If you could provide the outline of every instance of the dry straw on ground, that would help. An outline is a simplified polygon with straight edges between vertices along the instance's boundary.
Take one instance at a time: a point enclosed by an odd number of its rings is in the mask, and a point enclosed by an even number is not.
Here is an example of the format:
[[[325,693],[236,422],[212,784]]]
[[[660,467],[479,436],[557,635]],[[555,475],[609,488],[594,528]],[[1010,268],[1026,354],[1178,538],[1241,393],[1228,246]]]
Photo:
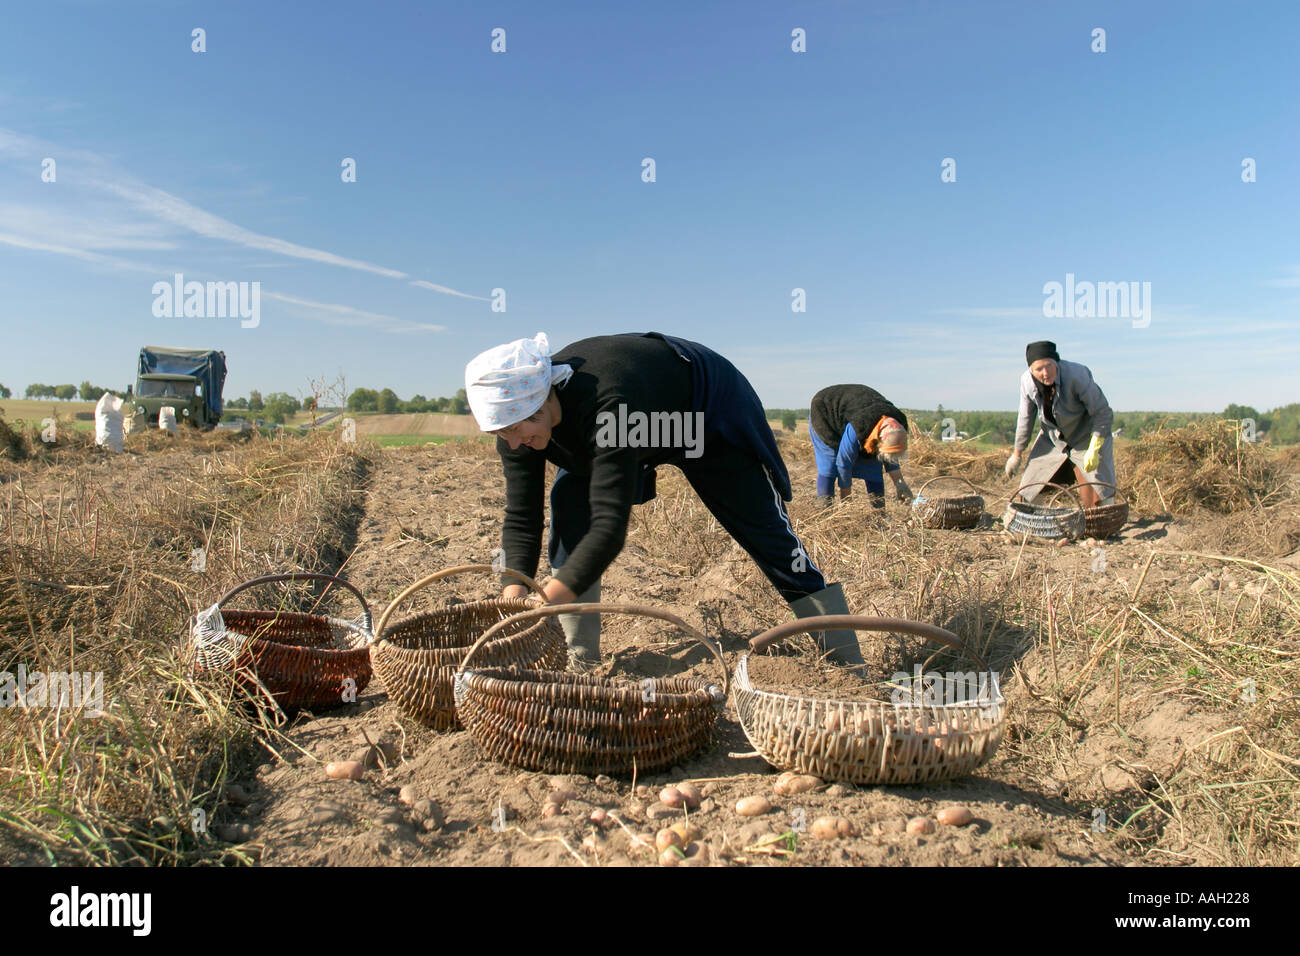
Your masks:
[[[343,445],[334,436],[231,442],[227,436],[184,432],[174,437],[152,433],[128,436],[126,456],[111,456],[80,441],[34,452],[42,459],[6,469],[0,495],[0,671],[103,672],[104,716],[89,717],[79,708],[6,708],[0,714],[0,840],[13,860],[101,864],[248,861],[245,851],[232,851],[203,833],[222,822],[219,798],[232,767],[284,746],[268,713],[227,681],[192,681],[185,662],[184,637],[189,616],[237,582],[274,570],[332,570],[345,560],[367,450]],[[305,608],[316,599],[304,590],[289,597]],[[122,467],[135,454],[146,454],[146,468]]]
[[[1088,833],[1103,810],[1107,826],[1096,834],[1147,864],[1294,864],[1300,832],[1300,705],[1300,585],[1291,554],[1299,521],[1293,459],[1259,446],[1229,447],[1224,434],[1208,429],[1198,436],[1156,435],[1120,460],[1120,478],[1150,509],[1157,476],[1181,537],[1108,544],[1112,568],[1096,574],[1080,549],[1023,548],[992,532],[925,530],[892,497],[885,513],[872,510],[861,491],[828,512],[816,507],[811,450],[805,436],[780,437],[796,491],[789,511],[796,530],[829,580],[844,582],[852,611],[932,621],[955,632],[999,670],[1010,707],[1005,744],[982,774],[1071,807]],[[128,456],[117,458],[79,444],[38,449],[27,462],[0,465],[0,671],[19,661],[53,670],[104,671],[108,717],[93,719],[54,710],[0,713],[0,843],[7,859],[93,863],[251,862],[256,846],[235,848],[195,835],[189,821],[202,809],[210,827],[222,823],[221,794],[228,776],[289,747],[265,712],[240,703],[232,686],[190,681],[177,648],[189,616],[235,583],[271,570],[346,568],[370,447],[342,446],[327,436],[276,439],[149,435],[128,437]],[[625,562],[652,569],[646,600],[681,576],[707,581],[711,605],[698,613],[733,656],[758,630],[789,617],[789,610],[672,468],[662,468],[657,501],[635,510]],[[478,524],[499,521],[479,500],[484,487],[500,488],[501,474],[492,446],[468,442],[421,451],[436,474],[458,476],[439,499]],[[907,479],[958,473],[995,492],[1009,493],[999,454],[914,439]],[[885,676],[929,659],[930,647],[884,636],[863,641],[873,672]],[[939,671],[968,665],[946,654],[929,663]],[[207,571],[189,570],[195,548],[205,549]],[[308,608],[317,595],[304,589],[291,597]],[[1210,518],[1212,506],[1237,510]]]

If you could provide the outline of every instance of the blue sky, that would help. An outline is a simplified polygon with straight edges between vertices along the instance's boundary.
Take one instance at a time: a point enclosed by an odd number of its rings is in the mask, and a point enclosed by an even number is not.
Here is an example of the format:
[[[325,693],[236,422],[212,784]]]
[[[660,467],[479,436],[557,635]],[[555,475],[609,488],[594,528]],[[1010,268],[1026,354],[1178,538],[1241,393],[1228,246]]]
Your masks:
[[[800,407],[824,384],[864,381],[905,407],[1014,408],[1025,343],[1051,337],[1065,357],[1088,364],[1116,409],[1219,410],[1234,400],[1262,409],[1300,400],[1300,67],[1294,52],[1300,9],[1295,3],[608,3],[72,2],[8,5],[0,48],[0,381],[19,393],[29,382],[126,384],[141,344],[220,348],[228,354],[228,398],[257,389],[304,394],[309,378],[344,374],[348,384],[441,396],[462,386],[464,362],[486,347],[544,330],[556,346],[593,334],[657,329],[695,339],[728,356],[751,378],[767,406]],[[231,318],[155,318],[153,284],[178,272],[195,281],[261,282],[261,317],[256,329]],[[1045,318],[1043,285],[1075,281],[1151,283],[1149,326],[1123,317]],[[343,158],[356,159],[356,183],[341,182]],[[206,30],[206,53],[191,51],[193,28]],[[805,289],[807,312],[792,312],[792,289]],[[791,51],[793,29],[806,31],[806,53]],[[41,181],[44,158],[56,160],[56,182]],[[955,159],[956,182],[940,181],[944,159]],[[1241,181],[1245,157],[1256,161],[1256,182]],[[490,309],[495,288],[506,290],[506,312]],[[654,158],[656,182],[642,181],[643,158]],[[496,27],[505,29],[505,53],[490,50]],[[1105,29],[1105,53],[1092,52],[1094,28]]]

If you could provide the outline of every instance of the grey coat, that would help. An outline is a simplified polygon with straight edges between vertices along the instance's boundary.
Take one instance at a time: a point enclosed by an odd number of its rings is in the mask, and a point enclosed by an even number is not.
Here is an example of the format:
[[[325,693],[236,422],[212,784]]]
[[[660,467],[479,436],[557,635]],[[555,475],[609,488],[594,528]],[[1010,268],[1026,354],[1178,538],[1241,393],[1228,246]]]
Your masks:
[[[1090,479],[1114,487],[1115,477],[1112,434],[1113,412],[1088,368],[1082,364],[1061,360],[1058,364],[1057,386],[1051,411],[1057,427],[1051,426],[1043,419],[1040,394],[1030,371],[1026,369],[1021,378],[1019,410],[1014,448],[1020,452],[1028,443],[1036,415],[1040,426],[1039,433],[1031,451],[1021,484],[1048,481],[1067,457],[1082,471],[1084,457],[1093,432],[1105,438],[1098,471],[1086,475]],[[1026,488],[1023,496],[1031,501],[1045,490],[1041,486]],[[1105,499],[1115,493],[1111,487],[1094,488]]]

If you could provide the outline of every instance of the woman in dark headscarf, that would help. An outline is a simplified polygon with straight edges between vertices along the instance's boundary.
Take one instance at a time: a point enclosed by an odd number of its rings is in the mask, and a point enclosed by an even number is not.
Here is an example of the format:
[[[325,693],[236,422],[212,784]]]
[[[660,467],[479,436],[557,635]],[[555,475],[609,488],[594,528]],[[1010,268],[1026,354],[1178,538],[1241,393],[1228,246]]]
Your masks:
[[[1113,412],[1087,366],[1061,359],[1053,342],[1041,341],[1028,344],[1025,357],[1029,367],[1021,376],[1019,410],[1014,448],[1004,467],[1008,477],[1014,476],[1031,433],[1035,414],[1039,417],[1040,432],[1031,452],[1021,483],[1048,482],[1069,486],[1077,482],[1097,481],[1108,487],[1082,486],[1077,490],[1084,506],[1090,508],[1114,495],[1115,477],[1112,434]],[[1031,501],[1045,490],[1042,485],[1026,488],[1023,496]]]

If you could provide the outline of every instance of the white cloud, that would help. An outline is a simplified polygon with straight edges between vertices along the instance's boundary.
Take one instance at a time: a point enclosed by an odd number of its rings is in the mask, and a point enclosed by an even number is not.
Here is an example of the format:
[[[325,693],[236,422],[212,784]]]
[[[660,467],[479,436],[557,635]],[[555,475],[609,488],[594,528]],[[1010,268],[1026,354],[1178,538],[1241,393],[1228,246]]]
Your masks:
[[[165,223],[210,239],[297,259],[360,271],[395,279],[410,279],[406,272],[255,232],[196,206],[177,196],[139,181],[113,168],[100,156],[91,152],[69,149],[0,127],[0,155],[30,164],[50,155],[65,165],[70,159],[84,168],[72,183],[91,186],[101,195],[116,197],[136,212],[145,214],[155,225]],[[105,211],[105,219],[90,225],[90,234],[132,233],[145,227],[139,224],[123,224],[120,211],[110,209]],[[66,228],[57,234],[36,237],[48,245],[72,249],[86,246],[84,224],[79,230]],[[445,294],[474,299],[482,298],[425,280],[417,280],[412,284]],[[161,246],[133,246],[137,248],[165,248]],[[58,220],[46,215],[45,223]],[[36,243],[27,248],[40,248]]]
[[[483,301],[489,301],[487,297],[477,296],[461,292],[447,287],[423,280],[414,280],[410,284],[414,286],[461,297]]]
[[[265,298],[277,300],[299,308],[299,314],[305,314],[300,310],[307,310],[305,317],[335,325],[365,327],[387,332],[401,334],[440,332],[446,331],[446,327],[434,324],[412,322],[387,315],[371,312],[340,304],[316,302],[263,290],[261,294]]]
[[[1300,265],[1285,266],[1283,270],[1292,273],[1290,277],[1266,280],[1264,284],[1271,287],[1293,288],[1300,287]]]

